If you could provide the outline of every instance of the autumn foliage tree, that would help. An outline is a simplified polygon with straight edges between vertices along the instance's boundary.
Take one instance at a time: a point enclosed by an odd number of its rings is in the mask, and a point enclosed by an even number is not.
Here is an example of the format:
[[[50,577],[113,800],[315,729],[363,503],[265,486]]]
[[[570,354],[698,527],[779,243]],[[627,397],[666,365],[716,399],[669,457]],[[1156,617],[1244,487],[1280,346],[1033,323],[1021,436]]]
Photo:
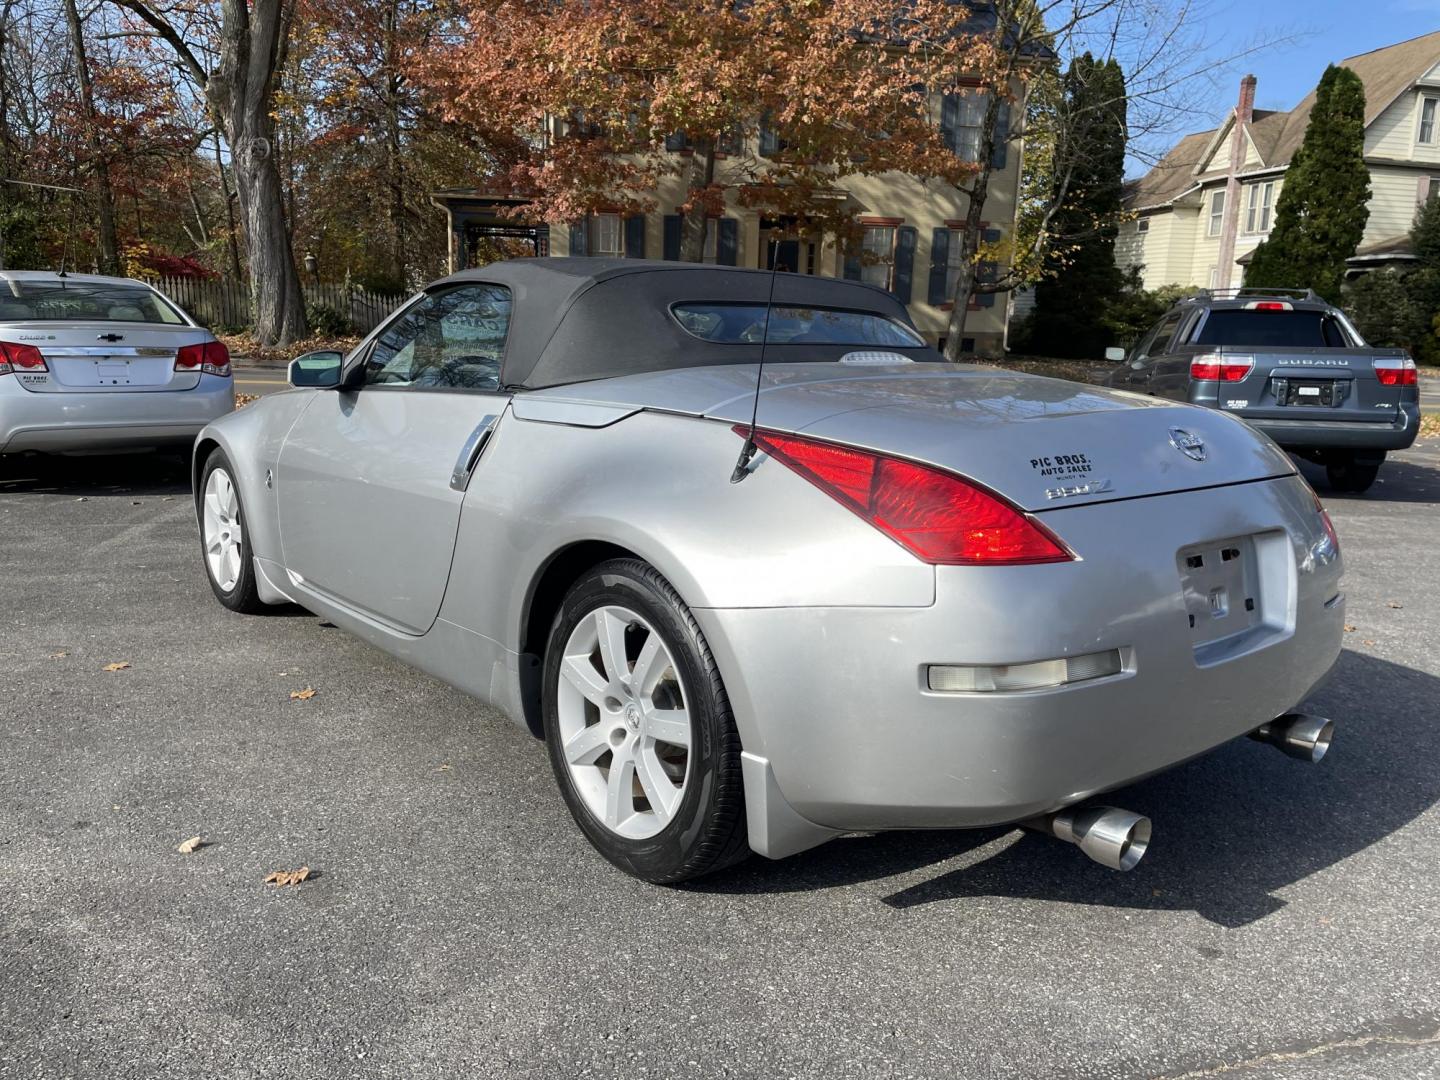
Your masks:
[[[834,195],[838,176],[897,171],[957,184],[974,170],[945,144],[935,119],[936,102],[985,60],[987,46],[970,32],[968,7],[939,0],[822,0],[798,5],[788,0],[600,0],[582,5],[533,0],[459,0],[465,22],[485,32],[455,40],[430,55],[421,76],[443,94],[450,119],[507,127],[523,136],[528,148],[498,180],[534,197],[528,212],[552,221],[574,221],[600,208],[638,214],[654,209],[656,186],[668,175],[684,182],[680,258],[690,262],[702,259],[707,217],[718,215],[727,200],[795,220],[798,231],[852,235],[851,211]]]

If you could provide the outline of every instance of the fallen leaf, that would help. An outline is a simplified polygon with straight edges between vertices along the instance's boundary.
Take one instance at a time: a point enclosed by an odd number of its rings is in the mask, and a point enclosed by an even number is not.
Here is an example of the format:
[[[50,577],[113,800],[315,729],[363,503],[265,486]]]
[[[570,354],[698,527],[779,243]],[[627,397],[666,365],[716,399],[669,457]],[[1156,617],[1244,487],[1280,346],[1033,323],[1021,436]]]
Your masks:
[[[77,502],[88,502],[90,498],[86,497],[80,497],[75,500]]]
[[[120,662],[113,662],[104,666],[101,670],[108,672],[113,672],[131,668],[130,662]]]
[[[1357,627],[1351,624],[1346,624],[1343,628],[1345,633],[1352,633],[1356,631]]]
[[[293,700],[308,700],[314,697],[317,692],[314,688],[308,687],[297,691],[291,691],[289,696]]]
[[[304,866],[297,870],[291,871],[278,871],[270,873],[263,881],[267,884],[274,884],[278,886],[297,885],[307,879],[310,874],[309,866]]]
[[[66,658],[69,654],[68,652],[63,650],[54,652],[49,655],[49,658],[53,660]]]
[[[201,836],[197,835],[185,841],[176,847],[176,851],[183,854],[190,854],[204,846],[204,842]]]
[[[442,764],[438,767],[438,771],[449,771],[453,768],[450,764],[446,763]]]
[[[1399,609],[1403,608],[1403,604],[1399,602],[1392,601],[1387,602],[1387,607],[1393,609]]]
[[[1362,645],[1367,646],[1373,646],[1376,644],[1375,640],[1370,639],[1362,640]]]

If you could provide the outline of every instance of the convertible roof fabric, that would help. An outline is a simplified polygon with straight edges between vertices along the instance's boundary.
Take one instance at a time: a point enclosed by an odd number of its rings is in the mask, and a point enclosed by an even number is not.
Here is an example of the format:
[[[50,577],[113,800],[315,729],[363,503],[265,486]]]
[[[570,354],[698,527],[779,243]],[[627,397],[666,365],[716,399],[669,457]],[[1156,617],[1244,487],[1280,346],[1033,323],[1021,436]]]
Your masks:
[[[494,283],[512,290],[511,322],[500,376],[504,387],[534,389],[666,369],[754,363],[760,359],[760,343],[711,342],[690,335],[669,312],[677,302],[749,302],[763,305],[770,295],[772,274],[768,271],[668,261],[570,257],[513,259],[458,273],[433,284],[430,289],[471,282]],[[845,309],[873,313],[913,327],[904,306],[887,291],[857,282],[781,272],[773,277],[776,305]],[[774,361],[835,360],[849,348],[834,345],[771,343],[765,357]],[[892,349],[915,360],[937,360],[932,347]]]

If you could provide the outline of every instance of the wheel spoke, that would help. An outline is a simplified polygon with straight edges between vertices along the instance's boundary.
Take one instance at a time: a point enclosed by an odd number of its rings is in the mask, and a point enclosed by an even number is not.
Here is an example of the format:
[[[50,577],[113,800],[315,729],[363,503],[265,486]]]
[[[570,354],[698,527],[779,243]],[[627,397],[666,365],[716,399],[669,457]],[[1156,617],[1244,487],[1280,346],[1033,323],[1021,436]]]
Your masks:
[[[681,709],[676,710],[652,710],[645,715],[646,731],[655,740],[674,746],[688,749],[691,742],[691,728],[688,711]]]
[[[635,693],[641,697],[648,696],[659,677],[669,667],[669,659],[658,634],[652,631],[648,635],[638,654],[631,675],[631,685]]]
[[[607,678],[612,682],[624,684],[629,683],[629,670],[627,662],[624,641],[626,625],[610,608],[601,608],[595,612],[596,629],[602,661]]]
[[[635,765],[641,785],[652,810],[662,821],[667,822],[672,817],[681,792],[670,780],[653,748],[640,749]]]
[[[602,722],[587,727],[567,741],[564,746],[565,759],[573,765],[593,765],[608,747],[606,726]]]
[[[589,657],[565,656],[561,664],[561,675],[588,700],[602,708],[609,684],[606,680],[596,669]]]
[[[635,773],[635,762],[626,746],[615,750],[609,770],[605,808],[605,823],[613,829],[618,829],[624,820],[633,815],[633,788]]]
[[[241,568],[241,561],[239,547],[231,544],[226,550],[223,559],[225,579],[222,583],[222,587],[227,589],[233,586],[240,576]]]

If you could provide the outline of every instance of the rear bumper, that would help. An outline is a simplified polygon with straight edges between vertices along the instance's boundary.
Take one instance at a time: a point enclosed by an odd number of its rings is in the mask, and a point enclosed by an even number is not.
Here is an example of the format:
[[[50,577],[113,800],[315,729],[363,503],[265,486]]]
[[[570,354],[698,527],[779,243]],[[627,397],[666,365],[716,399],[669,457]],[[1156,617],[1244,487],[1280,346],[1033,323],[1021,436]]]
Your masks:
[[[1401,403],[1395,423],[1348,421],[1333,421],[1253,419],[1240,415],[1248,424],[1267,435],[1284,449],[1332,448],[1336,449],[1385,451],[1405,449],[1412,445],[1418,435],[1420,420],[1420,411],[1418,403]]]
[[[814,843],[830,830],[981,826],[1012,822],[1069,804],[1184,761],[1259,726],[1299,702],[1328,671],[1341,649],[1345,606],[1338,590],[1342,563],[1321,528],[1309,490],[1294,478],[1049,512],[1043,517],[1082,557],[1069,564],[997,568],[938,567],[936,602],[927,608],[700,609],[696,611],[725,677],[747,755],[766,763],[773,785],[758,809],[770,820],[751,823],[762,851],[767,826],[794,831],[795,817],[816,827]],[[1194,543],[1267,532],[1270,554],[1260,579],[1266,632],[1197,659],[1181,591],[1176,552]],[[952,663],[1009,664],[1113,649],[1127,660],[1122,674],[1050,690],[1015,693],[936,693],[926,688],[927,665]]]
[[[80,392],[35,393],[19,387],[11,377],[0,377],[0,454],[28,451],[55,452],[115,449],[190,443],[206,424],[234,409],[233,379],[204,374],[195,389],[176,391],[86,393]]]

